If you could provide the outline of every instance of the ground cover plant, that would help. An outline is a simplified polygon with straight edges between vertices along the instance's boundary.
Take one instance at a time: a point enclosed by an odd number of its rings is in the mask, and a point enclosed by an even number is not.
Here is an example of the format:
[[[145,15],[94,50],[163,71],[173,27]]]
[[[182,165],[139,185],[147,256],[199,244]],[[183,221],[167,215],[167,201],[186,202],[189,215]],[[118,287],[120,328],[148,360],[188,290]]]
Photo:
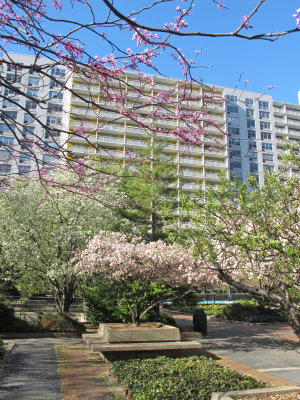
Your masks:
[[[219,392],[233,390],[242,390],[260,388],[266,387],[263,383],[257,381],[253,378],[248,376],[242,375],[226,367],[222,366],[212,359],[207,358],[203,356],[197,356],[173,359],[162,356],[154,359],[119,361],[113,363],[113,369],[116,376],[128,391],[134,400],[209,400],[212,392]]]

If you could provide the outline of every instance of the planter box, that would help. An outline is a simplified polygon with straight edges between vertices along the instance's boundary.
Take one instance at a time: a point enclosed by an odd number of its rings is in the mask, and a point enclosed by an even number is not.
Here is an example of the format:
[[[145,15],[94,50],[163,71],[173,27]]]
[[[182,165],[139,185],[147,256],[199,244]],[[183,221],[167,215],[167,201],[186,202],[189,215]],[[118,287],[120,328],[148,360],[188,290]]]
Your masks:
[[[180,341],[181,339],[180,332],[178,328],[172,326],[160,324],[161,323],[142,324],[138,327],[131,324],[108,323],[110,324],[100,324],[99,326],[98,333],[102,338],[104,342],[111,343],[120,343],[153,342],[163,342]]]
[[[278,394],[282,395],[292,393],[299,393],[300,398],[300,386],[284,386],[282,387],[272,388],[258,389],[239,391],[224,392],[216,393],[212,393],[211,400],[233,400],[242,399],[247,396],[247,399],[250,395],[252,400],[260,400],[260,395],[269,395],[269,396]]]

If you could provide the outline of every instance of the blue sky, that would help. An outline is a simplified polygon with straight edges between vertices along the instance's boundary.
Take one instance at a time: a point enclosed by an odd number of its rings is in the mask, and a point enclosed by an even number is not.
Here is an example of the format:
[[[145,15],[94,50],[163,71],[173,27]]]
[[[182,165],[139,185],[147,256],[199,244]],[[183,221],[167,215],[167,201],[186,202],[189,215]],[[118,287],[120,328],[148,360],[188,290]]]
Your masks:
[[[186,56],[194,58],[195,50],[203,50],[197,61],[204,67],[197,69],[195,76],[207,83],[212,83],[223,86],[243,88],[245,81],[249,81],[245,89],[256,92],[271,94],[275,100],[293,103],[298,103],[297,93],[300,88],[299,72],[300,68],[300,54],[299,50],[300,32],[279,38],[276,42],[260,41],[252,41],[235,38],[205,38],[201,37],[177,38],[172,42],[180,47]],[[242,18],[254,8],[259,0],[222,0],[228,9],[218,10],[217,5],[211,0],[194,0],[195,5],[191,17],[186,18],[189,24],[188,30],[208,32],[230,32],[239,26]],[[300,6],[300,0],[266,0],[259,13],[254,16],[250,23],[255,28],[242,32],[253,34],[257,33],[289,29],[296,27],[296,21],[293,15]],[[148,11],[136,20],[149,25],[162,27],[165,22],[174,22],[174,16],[178,15],[175,10],[176,6],[186,7],[189,1],[176,0],[166,2],[153,11]],[[73,9],[66,0],[62,0],[63,8],[60,14],[60,18],[74,18],[80,21],[89,21],[89,15],[83,6],[75,1]],[[101,57],[111,51],[102,41],[85,34],[77,36],[86,46],[90,54]],[[135,42],[131,41],[132,33],[118,28],[114,28],[107,34],[125,50],[128,46],[135,50]],[[182,78],[181,71],[176,63],[166,56],[162,56],[159,60],[160,72],[168,76]],[[136,10],[151,3],[151,0],[115,0],[115,5],[125,11]],[[96,16],[102,21],[106,14],[106,10],[101,0],[91,0],[90,4],[94,6]],[[50,29],[57,34],[66,32],[66,25],[55,23]],[[25,49],[10,47],[11,51],[21,52]],[[270,91],[266,88],[270,85],[277,86]],[[57,12],[51,11],[51,15],[55,16]]]

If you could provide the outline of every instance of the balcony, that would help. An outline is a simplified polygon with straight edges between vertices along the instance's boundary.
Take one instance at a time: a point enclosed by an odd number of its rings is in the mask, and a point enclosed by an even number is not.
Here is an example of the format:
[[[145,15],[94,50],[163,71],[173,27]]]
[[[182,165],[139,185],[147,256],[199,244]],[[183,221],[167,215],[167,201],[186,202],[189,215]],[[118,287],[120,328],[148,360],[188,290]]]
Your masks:
[[[183,190],[191,190],[195,191],[199,190],[200,186],[196,184],[192,183],[186,183],[182,185],[181,188]]]
[[[297,120],[291,119],[287,119],[287,123],[290,125],[295,125],[300,126],[300,119],[299,121]]]
[[[202,160],[195,159],[191,159],[182,157],[180,157],[179,162],[181,164],[197,165],[201,165],[203,164]]]
[[[187,177],[191,177],[202,178],[203,176],[204,175],[200,172],[196,171],[187,171],[181,170],[180,173],[181,171],[182,176]]]
[[[290,115],[292,115],[299,116],[300,118],[300,111],[296,110],[286,109],[286,113]]]

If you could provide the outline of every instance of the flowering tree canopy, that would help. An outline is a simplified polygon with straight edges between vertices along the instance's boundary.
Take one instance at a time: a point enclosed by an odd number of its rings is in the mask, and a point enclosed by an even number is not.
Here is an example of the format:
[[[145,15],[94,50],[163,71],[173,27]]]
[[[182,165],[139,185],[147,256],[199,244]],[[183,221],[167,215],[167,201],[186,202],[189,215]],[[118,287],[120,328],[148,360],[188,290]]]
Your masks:
[[[114,185],[107,185],[94,193],[99,201],[83,196],[74,196],[72,185],[76,183],[78,179],[77,174],[72,172],[64,172],[54,178],[64,182],[70,191],[63,190],[60,186],[56,187],[52,186],[52,191],[46,184],[41,185],[40,181],[20,183],[14,187],[0,192],[0,213],[1,217],[0,238],[1,258],[0,273],[1,279],[12,280],[22,292],[27,294],[42,293],[53,293],[59,311],[68,311],[70,305],[74,299],[75,291],[80,281],[69,262],[74,252],[83,248],[87,238],[92,237],[100,227],[113,228],[114,219],[113,214],[113,200],[120,205],[122,200],[118,195]]]
[[[207,274],[206,270],[199,270],[196,265],[192,256],[191,252],[184,249],[177,244],[169,245],[160,240],[155,242],[145,243],[138,237],[133,237],[129,243],[125,236],[119,233],[105,231],[101,231],[94,238],[87,243],[86,249],[79,253],[75,259],[77,262],[74,268],[76,272],[82,275],[91,275],[95,274],[113,283],[118,282],[125,283],[133,279],[142,283],[139,289],[144,296],[140,296],[138,301],[132,305],[129,298],[124,297],[124,293],[120,293],[120,295],[127,305],[131,312],[133,322],[139,324],[142,317],[157,305],[157,301],[151,304],[144,310],[140,309],[141,302],[145,300],[150,289],[153,283],[164,283],[174,287],[186,284],[197,286],[204,284],[208,281],[211,274]]]
[[[229,182],[224,179],[222,185],[216,190],[212,190],[205,194],[205,200],[200,198],[192,207],[190,214],[192,228],[188,232],[194,242],[196,251],[207,267],[215,271],[220,279],[241,291],[262,297],[274,305],[279,306],[286,312],[289,323],[297,335],[300,336],[300,252],[299,241],[300,227],[299,223],[300,199],[299,180],[291,179],[283,183],[275,174],[267,174],[265,178],[265,183],[262,189],[257,188],[255,178],[249,178],[249,184],[241,184],[237,181]]]
[[[38,129],[34,132],[24,133],[24,123],[16,121],[12,111],[2,111],[1,118],[6,127],[6,131],[15,136],[17,142],[1,144],[10,153],[16,154],[25,138],[28,152],[35,163],[37,174],[43,179],[42,166],[48,163],[47,158],[41,158],[41,154],[48,154],[56,163],[51,162],[51,168],[62,168],[61,164],[74,165],[77,161],[69,158],[63,142],[57,146],[57,133],[42,117],[45,113],[61,111],[66,116],[69,111],[52,102],[60,98],[62,91],[77,98],[88,106],[86,114],[82,116],[82,124],[71,132],[91,146],[90,133],[85,125],[89,111],[110,111],[112,106],[117,108],[115,121],[125,118],[152,132],[158,130],[152,120],[175,120],[181,122],[172,131],[161,128],[162,133],[169,133],[188,142],[199,143],[206,127],[210,125],[222,130],[218,123],[212,121],[206,109],[207,102],[217,105],[220,100],[213,90],[207,97],[194,95],[190,82],[202,82],[201,78],[193,73],[199,69],[197,58],[202,51],[195,49],[195,57],[188,57],[176,42],[176,38],[207,37],[226,37],[274,41],[284,35],[299,32],[299,10],[295,11],[296,24],[286,29],[261,32],[257,31],[253,20],[258,13],[263,13],[263,5],[268,0],[258,0],[253,9],[240,18],[232,29],[227,32],[209,32],[189,29],[189,21],[200,7],[194,0],[170,1],[162,0],[145,2],[134,11],[127,2],[103,0],[94,5],[88,1],[71,1],[53,0],[49,2],[41,0],[0,0],[0,48],[4,57],[2,62],[11,72],[0,77],[3,90],[0,94],[15,110],[26,110],[28,120],[36,121]],[[160,74],[160,59],[167,56],[182,69],[183,81],[167,89],[157,90],[154,95],[149,89],[154,87],[153,77],[144,74],[148,72]],[[104,98],[101,104],[89,92],[87,96],[74,91],[70,82],[71,72],[79,75],[83,83],[96,83]],[[35,58],[30,62],[24,57],[20,63],[8,51],[24,48]],[[149,14],[159,16],[164,14],[166,9],[171,18],[163,22],[159,17],[155,25],[149,24]],[[33,72],[29,90],[21,86],[22,75]],[[124,75],[131,70],[138,73],[135,84],[128,83]],[[43,90],[49,80],[56,92],[46,96]],[[222,1],[211,0],[212,4],[220,9],[229,9]],[[196,112],[191,110],[191,104],[200,99],[202,107]],[[152,112],[147,112],[150,122],[140,118],[141,112],[150,107]],[[68,72],[60,75],[61,65]],[[18,102],[15,96],[21,96],[25,101]],[[180,95],[174,100],[174,91]],[[128,47],[128,40],[134,45]],[[46,131],[45,136],[41,135],[41,131]],[[67,128],[64,133],[70,134]],[[41,95],[36,94],[38,88]],[[60,131],[65,131],[62,125]]]

